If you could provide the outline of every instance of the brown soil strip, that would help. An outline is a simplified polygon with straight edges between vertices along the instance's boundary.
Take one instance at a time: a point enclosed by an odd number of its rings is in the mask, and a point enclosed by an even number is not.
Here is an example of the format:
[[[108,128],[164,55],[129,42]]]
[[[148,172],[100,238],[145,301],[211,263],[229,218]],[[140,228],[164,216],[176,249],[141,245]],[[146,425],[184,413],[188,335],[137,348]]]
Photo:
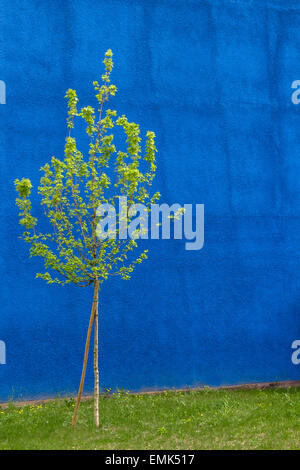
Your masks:
[[[201,387],[195,387],[176,389],[166,389],[150,391],[130,392],[130,394],[135,395],[147,394],[150,395],[161,394],[167,391],[172,392],[182,392],[201,391],[209,389],[214,390],[238,390],[261,389],[287,388],[296,387],[300,387],[300,380],[296,380],[292,381],[267,382],[255,383],[251,383],[235,385],[227,385],[216,387],[211,387],[207,386]],[[15,406],[21,407],[30,405],[30,406],[42,404],[52,402],[58,400],[60,401],[72,398],[76,398],[76,396],[67,396],[62,398],[56,398],[54,397],[45,399],[35,400],[20,401],[16,401],[10,402]],[[81,397],[81,401],[85,401],[93,399],[93,395],[86,395]],[[0,403],[0,408],[7,408],[9,405],[9,403]],[[106,397],[110,397],[112,395],[105,394]]]

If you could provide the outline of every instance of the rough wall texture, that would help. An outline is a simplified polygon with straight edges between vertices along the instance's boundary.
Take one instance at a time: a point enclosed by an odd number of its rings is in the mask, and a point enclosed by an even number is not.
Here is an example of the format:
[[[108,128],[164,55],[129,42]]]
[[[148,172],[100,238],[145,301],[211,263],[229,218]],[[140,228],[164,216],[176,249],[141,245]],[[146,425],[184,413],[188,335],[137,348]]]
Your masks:
[[[78,386],[92,291],[72,287],[50,287],[34,277],[41,265],[39,259],[29,260],[27,248],[19,238],[13,179],[24,176],[30,177],[36,188],[40,174],[38,170],[51,155],[62,156],[65,134],[65,89],[76,88],[82,105],[92,104],[92,83],[102,72],[102,57],[107,48],[113,49],[115,62],[113,81],[119,88],[114,107],[142,126],[143,131],[149,128],[156,132],[159,151],[159,169],[157,185],[167,203],[205,203],[205,247],[199,251],[185,251],[183,241],[148,241],[151,253],[148,261],[136,270],[131,281],[108,281],[101,291],[101,386],[137,390],[145,388],[230,384],[257,381],[299,379],[300,366],[291,363],[291,342],[300,336],[300,107],[292,103],[292,82],[300,78],[300,7],[298,1],[274,0],[160,0],[30,0],[2,0],[0,7],[0,79],[6,82],[6,105],[0,105],[1,229],[0,235],[1,289],[0,339],[6,343],[7,363],[0,366],[0,398],[49,395],[75,391]],[[87,379],[87,390],[92,388],[91,370]],[[38,212],[38,201],[36,196],[33,201]]]

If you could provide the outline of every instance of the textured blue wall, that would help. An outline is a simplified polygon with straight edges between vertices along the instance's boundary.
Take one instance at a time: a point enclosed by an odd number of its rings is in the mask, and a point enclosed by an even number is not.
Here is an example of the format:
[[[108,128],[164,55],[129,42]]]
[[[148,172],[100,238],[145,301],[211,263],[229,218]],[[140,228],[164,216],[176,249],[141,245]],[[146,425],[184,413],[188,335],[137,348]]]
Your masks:
[[[300,336],[300,110],[291,100],[291,83],[300,78],[300,6],[298,1],[277,0],[146,0],[2,0],[0,7],[0,77],[7,85],[6,105],[0,105],[1,229],[0,235],[1,289],[0,339],[6,343],[7,365],[0,365],[0,398],[49,395],[76,391],[79,382],[85,336],[91,305],[91,290],[72,287],[53,287],[33,278],[42,265],[40,259],[29,260],[27,248],[19,238],[13,179],[24,176],[31,177],[36,188],[40,174],[38,170],[52,155],[61,156],[65,137],[65,89],[76,88],[82,105],[92,104],[93,91],[90,83],[101,75],[104,51],[109,48],[113,49],[115,62],[113,81],[120,89],[112,105],[130,119],[156,132],[159,151],[159,170],[157,185],[167,203],[205,203],[205,247],[200,251],[184,251],[184,241],[147,241],[151,251],[149,260],[137,269],[130,282],[116,280],[105,283],[101,293],[101,386],[136,390],[146,388],[230,384],[257,381],[299,379],[300,368],[291,363],[291,342]],[[90,368],[86,390],[92,389],[92,374]],[[32,202],[38,212],[38,200],[36,196]]]

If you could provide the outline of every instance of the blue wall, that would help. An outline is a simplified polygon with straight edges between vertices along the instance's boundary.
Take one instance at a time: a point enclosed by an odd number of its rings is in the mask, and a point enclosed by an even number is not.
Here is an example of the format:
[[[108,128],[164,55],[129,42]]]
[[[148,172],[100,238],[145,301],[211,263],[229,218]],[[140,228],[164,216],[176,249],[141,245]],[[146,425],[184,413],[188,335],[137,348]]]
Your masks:
[[[36,187],[40,176],[38,169],[53,155],[62,156],[65,134],[66,105],[64,95],[67,88],[76,88],[82,106],[93,103],[92,82],[101,75],[104,51],[113,49],[115,64],[112,80],[120,89],[112,105],[130,119],[156,132],[160,158],[157,185],[167,203],[205,203],[205,247],[199,251],[185,251],[183,241],[148,241],[151,252],[148,261],[137,268],[131,281],[108,280],[101,291],[101,386],[132,389],[230,384],[247,382],[300,379],[300,367],[291,363],[291,342],[300,336],[300,107],[291,102],[292,82],[300,78],[300,6],[297,0],[63,0],[2,0],[0,7],[0,77],[7,85],[6,105],[0,105],[1,228],[0,235],[1,290],[0,339],[7,344],[7,365],[0,365],[0,399],[43,396],[76,391],[79,382],[85,336],[91,305],[91,290],[72,287],[47,286],[42,280],[35,280],[35,273],[41,269],[41,260],[29,260],[27,246],[20,240],[13,179],[28,175]],[[86,390],[92,389],[92,373],[90,367]],[[32,200],[38,212],[38,197]]]

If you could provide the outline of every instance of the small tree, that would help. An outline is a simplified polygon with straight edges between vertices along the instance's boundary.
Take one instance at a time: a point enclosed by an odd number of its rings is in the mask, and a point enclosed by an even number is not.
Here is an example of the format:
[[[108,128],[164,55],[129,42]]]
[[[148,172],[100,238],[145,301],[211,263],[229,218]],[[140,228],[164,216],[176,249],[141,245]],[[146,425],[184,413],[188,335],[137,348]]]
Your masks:
[[[149,191],[156,172],[155,157],[155,132],[147,131],[146,136],[145,150],[141,156],[141,141],[139,125],[128,121],[124,115],[117,117],[116,110],[104,109],[105,104],[117,91],[116,86],[110,83],[110,76],[113,66],[112,51],[108,50],[103,61],[105,68],[101,86],[97,81],[93,82],[98,104],[98,114],[92,106],[86,106],[78,112],[76,91],[71,89],[66,92],[68,103],[68,116],[67,121],[68,133],[65,144],[63,160],[52,156],[51,163],[47,163],[40,169],[43,173],[38,191],[41,196],[41,203],[49,223],[49,233],[42,233],[37,230],[37,219],[32,216],[30,197],[32,187],[31,180],[24,178],[14,181],[19,196],[15,201],[20,210],[20,224],[25,228],[22,237],[30,246],[30,255],[43,257],[45,272],[35,275],[50,284],[55,283],[65,285],[72,282],[77,286],[93,286],[93,300],[86,340],[81,379],[72,424],[76,424],[78,411],[84,384],[91,334],[94,324],[94,411],[95,425],[99,427],[99,380],[98,357],[98,303],[100,285],[111,276],[119,276],[125,280],[129,279],[135,266],[147,258],[147,249],[134,258],[132,251],[137,247],[136,239],[141,236],[141,230],[136,230],[136,235],[130,239],[122,239],[120,224],[116,224],[114,231],[110,228],[110,236],[103,237],[97,228],[101,218],[97,210],[100,204],[109,204],[117,208],[118,195],[126,196],[129,202],[126,223],[130,220],[130,207],[136,203],[143,203],[150,211],[150,206],[159,199],[159,193],[150,195]],[[89,150],[86,159],[77,147],[76,138],[71,135],[74,125],[75,117],[80,117],[86,123],[86,132],[89,138]],[[117,125],[124,131],[126,138],[126,151],[117,151],[111,131]],[[49,270],[56,272],[56,278]],[[124,217],[118,211],[117,216]]]

